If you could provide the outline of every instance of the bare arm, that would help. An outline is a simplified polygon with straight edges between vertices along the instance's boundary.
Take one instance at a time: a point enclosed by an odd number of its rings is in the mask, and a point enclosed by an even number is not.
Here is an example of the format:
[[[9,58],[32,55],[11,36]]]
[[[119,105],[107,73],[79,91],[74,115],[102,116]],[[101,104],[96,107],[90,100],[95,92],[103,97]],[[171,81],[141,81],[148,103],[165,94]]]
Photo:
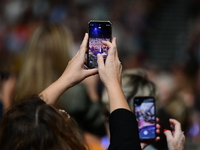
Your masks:
[[[98,69],[100,77],[106,88],[108,94],[110,107],[110,111],[111,115],[109,116],[110,138],[110,144],[108,149],[111,150],[134,149],[141,150],[138,131],[137,123],[136,119],[134,115],[131,111],[123,93],[121,85],[121,77],[122,67],[118,57],[116,44],[116,40],[117,39],[113,38],[112,43],[108,42],[102,42],[109,47],[109,50],[107,58],[104,64],[104,61],[101,55],[98,55],[98,64],[99,68]]]
[[[98,88],[99,78],[98,74],[87,78],[82,81],[83,84],[85,85],[86,89],[91,101],[94,102],[98,102],[99,100]]]
[[[116,38],[113,38],[112,43],[107,41],[103,41],[103,44],[107,45],[109,48],[108,55],[105,64],[104,63],[103,58],[99,53],[98,56],[98,66],[99,66],[98,70],[100,77],[106,88],[108,92],[108,95],[110,103],[110,112],[113,112],[115,109],[122,108],[129,110],[130,110],[129,106],[126,100],[121,87],[121,78],[122,66],[119,60],[117,50],[116,42]]]
[[[2,98],[3,108],[5,110],[11,105],[14,95],[13,95],[16,83],[16,79],[17,80],[15,76],[13,75],[12,74],[9,78],[2,81],[1,80],[2,84],[1,82],[2,86],[1,91]]]
[[[68,89],[76,84],[80,82],[87,77],[92,75],[97,74],[97,69],[93,69],[87,70],[84,69],[85,55],[85,54],[87,50],[88,34],[86,33],[79,50],[77,53],[71,60],[68,64],[65,70],[59,79],[53,83],[39,94],[40,97],[48,104],[54,104],[61,95]]]

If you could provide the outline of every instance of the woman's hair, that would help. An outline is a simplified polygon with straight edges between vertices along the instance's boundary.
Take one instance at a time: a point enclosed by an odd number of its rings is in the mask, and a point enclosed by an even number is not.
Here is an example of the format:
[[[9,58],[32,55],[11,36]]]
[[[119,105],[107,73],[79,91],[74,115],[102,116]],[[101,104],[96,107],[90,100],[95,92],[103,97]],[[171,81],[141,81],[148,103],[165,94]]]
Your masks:
[[[86,145],[84,142],[83,138],[78,129],[76,123],[66,112],[58,111],[55,107],[48,105],[42,100],[38,97],[35,97],[28,99],[17,102],[12,105],[9,110],[5,113],[4,117],[1,121],[0,126],[0,149],[3,150],[62,150],[86,150]]]
[[[27,45],[27,49],[26,53],[24,57],[25,58],[22,62],[22,67],[20,71],[16,89],[17,99],[20,99],[30,97],[30,95],[34,95],[39,93],[58,78],[63,72],[67,64],[71,58],[70,56],[70,52],[73,44],[73,40],[72,35],[68,29],[64,26],[60,24],[52,24],[44,23],[38,27],[30,38],[30,40]]]
[[[129,106],[133,112],[134,108],[133,110],[133,100],[135,96],[151,96],[155,97],[157,103],[158,96],[159,98],[159,93],[157,88],[156,85],[147,78],[147,72],[143,69],[138,68],[136,69],[132,69],[124,70],[122,74],[122,89],[129,105]],[[103,91],[102,99],[103,103],[107,106],[105,106],[108,111],[109,109],[108,104],[108,98],[106,90]]]

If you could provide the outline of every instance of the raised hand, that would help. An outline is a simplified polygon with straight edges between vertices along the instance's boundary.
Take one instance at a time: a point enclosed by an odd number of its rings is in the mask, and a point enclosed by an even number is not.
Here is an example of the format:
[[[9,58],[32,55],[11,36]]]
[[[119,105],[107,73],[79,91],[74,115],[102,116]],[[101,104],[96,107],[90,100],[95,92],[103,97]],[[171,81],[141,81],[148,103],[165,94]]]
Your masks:
[[[168,130],[165,129],[164,134],[166,135],[167,141],[168,146],[169,150],[184,150],[184,147],[185,137],[181,129],[181,125],[177,120],[173,119],[169,119],[170,125],[172,129],[172,131]]]
[[[69,88],[80,82],[87,77],[98,73],[98,70],[96,69],[90,69],[88,70],[84,69],[85,58],[85,54],[87,50],[88,34],[86,33],[79,50],[75,56],[70,60],[65,70],[59,79],[57,80],[39,94],[40,98],[44,100],[47,104],[54,104],[61,95]]]
[[[112,41],[112,43],[108,41],[103,41],[103,45],[104,44],[109,47],[108,55],[106,60],[104,64],[104,62],[103,58],[99,53],[98,56],[98,63],[99,67],[98,70],[100,77],[102,81],[106,87],[110,85],[117,84],[121,84],[121,78],[122,66],[120,61],[119,60],[117,50],[116,42],[116,38],[113,38]]]
[[[88,38],[88,34],[86,33],[83,40],[79,50],[75,56],[70,60],[62,76],[67,79],[70,78],[70,79],[72,86],[77,83],[78,83],[87,77],[98,73],[97,70],[98,69],[84,69],[85,57],[85,56],[87,49]]]
[[[103,58],[99,53],[98,56],[98,70],[100,78],[104,84],[107,90],[110,104],[110,112],[111,112],[119,108],[123,108],[129,110],[130,110],[130,108],[124,96],[124,94],[121,87],[121,78],[122,66],[120,61],[119,60],[117,50],[116,42],[116,38],[112,38],[112,43],[108,41],[103,41],[103,45],[104,44],[109,47],[108,54],[107,58],[105,62],[105,64]]]

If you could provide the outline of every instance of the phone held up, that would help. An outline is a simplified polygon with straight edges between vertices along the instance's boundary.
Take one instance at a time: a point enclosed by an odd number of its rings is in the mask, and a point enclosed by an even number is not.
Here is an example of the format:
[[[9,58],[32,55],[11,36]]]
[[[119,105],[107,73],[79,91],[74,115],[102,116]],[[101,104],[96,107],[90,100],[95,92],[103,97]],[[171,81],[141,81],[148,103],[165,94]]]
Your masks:
[[[134,100],[134,107],[136,118],[138,122],[139,136],[141,141],[154,140],[156,137],[156,113],[155,98],[153,97],[135,97]]]
[[[112,37],[112,24],[110,21],[92,20],[88,22],[89,28],[88,26],[89,30],[88,29],[89,34],[88,48],[87,57],[87,64],[88,68],[98,68],[97,58],[97,54],[99,53],[103,56],[104,60],[105,61],[108,54],[108,47],[101,42],[104,41],[111,41]]]

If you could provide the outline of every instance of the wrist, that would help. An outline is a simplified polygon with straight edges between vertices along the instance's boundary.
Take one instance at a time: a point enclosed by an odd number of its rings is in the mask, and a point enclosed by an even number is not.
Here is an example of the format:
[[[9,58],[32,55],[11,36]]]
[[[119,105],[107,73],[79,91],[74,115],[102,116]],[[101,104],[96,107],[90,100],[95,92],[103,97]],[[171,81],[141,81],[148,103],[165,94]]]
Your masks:
[[[112,80],[114,81],[108,80],[110,81],[104,82],[104,84],[108,91],[109,88],[113,89],[111,88],[115,87],[120,87],[121,89],[121,82],[120,82],[116,80]]]
[[[60,78],[59,78],[45,89],[39,94],[39,97],[44,100],[47,104],[54,104],[61,95],[69,88],[70,88],[71,84],[70,80],[62,75]]]
[[[62,75],[56,82],[58,82],[60,87],[61,87],[66,90],[71,87],[75,84],[75,81],[73,80],[74,78],[70,73],[66,73]]]

